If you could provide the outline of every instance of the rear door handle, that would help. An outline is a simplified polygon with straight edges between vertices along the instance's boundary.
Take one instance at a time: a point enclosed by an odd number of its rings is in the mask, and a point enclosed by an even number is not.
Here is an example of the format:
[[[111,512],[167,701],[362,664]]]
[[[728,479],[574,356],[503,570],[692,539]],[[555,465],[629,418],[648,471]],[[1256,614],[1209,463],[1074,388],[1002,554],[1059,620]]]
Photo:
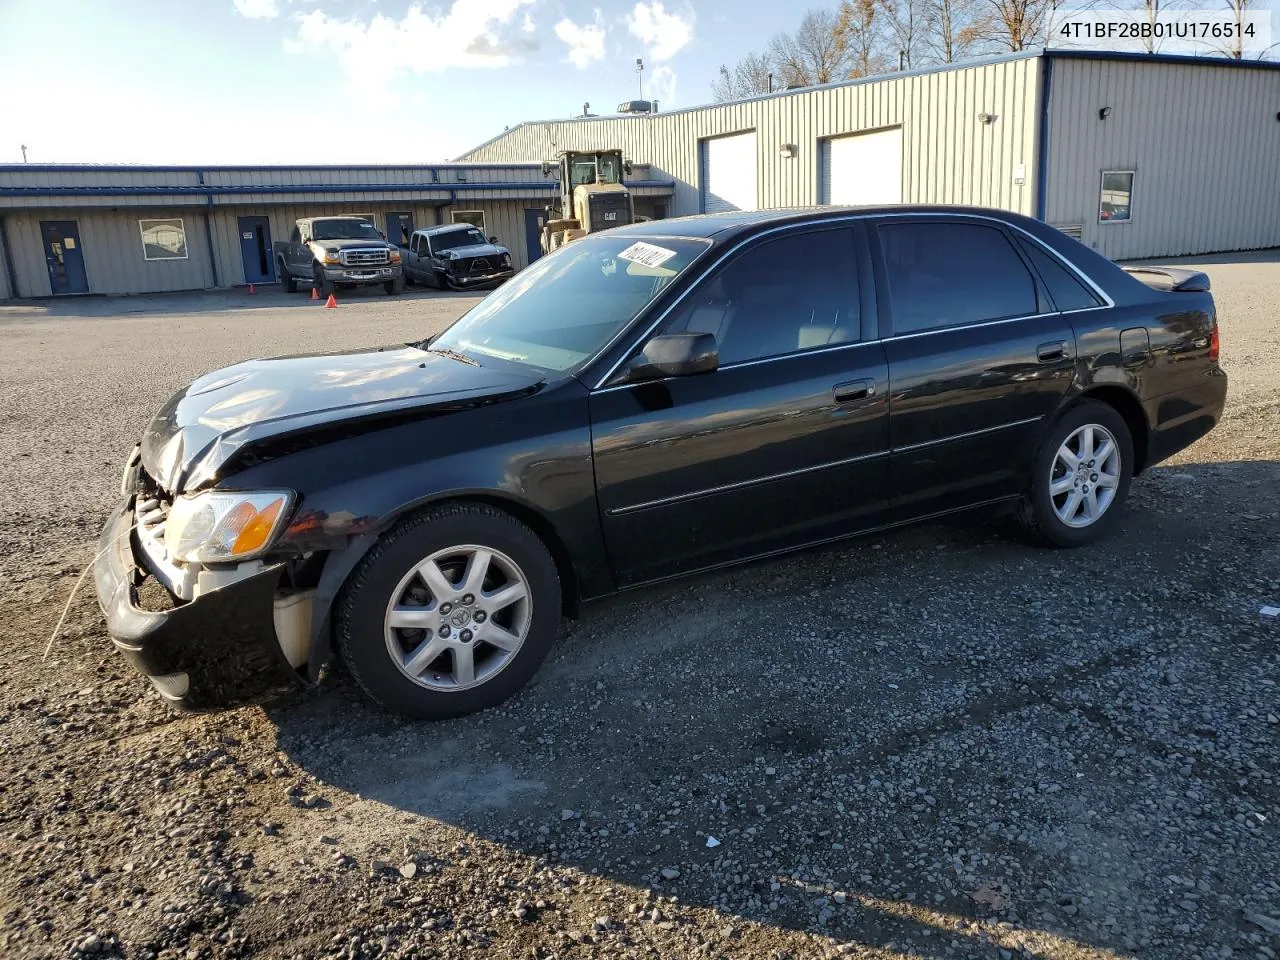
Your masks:
[[[873,397],[875,393],[875,381],[871,379],[860,379],[837,384],[832,388],[833,396],[836,403],[848,403]]]
[[[1039,344],[1037,348],[1037,357],[1039,362],[1044,363],[1052,362],[1064,359],[1067,354],[1067,342],[1062,340]]]

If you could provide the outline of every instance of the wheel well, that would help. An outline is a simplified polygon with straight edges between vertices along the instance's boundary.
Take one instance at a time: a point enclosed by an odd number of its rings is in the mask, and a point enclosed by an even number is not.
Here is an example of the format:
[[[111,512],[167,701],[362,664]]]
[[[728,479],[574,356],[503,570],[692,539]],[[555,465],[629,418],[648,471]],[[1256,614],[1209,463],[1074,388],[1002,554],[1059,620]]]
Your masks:
[[[1135,460],[1133,474],[1137,475],[1145,468],[1148,456],[1150,430],[1145,413],[1139,400],[1130,392],[1120,387],[1103,385],[1087,390],[1081,397],[1106,403],[1118,412],[1125,420],[1130,432],[1133,444]]]
[[[490,496],[482,494],[468,494],[463,496],[441,498],[421,505],[413,512],[438,506],[447,502],[469,502],[487,505],[510,514],[530,528],[546,546],[555,563],[561,586],[562,602],[562,614],[571,617],[577,617],[580,599],[579,584],[569,551],[552,524],[535,510],[516,501],[500,496]]]

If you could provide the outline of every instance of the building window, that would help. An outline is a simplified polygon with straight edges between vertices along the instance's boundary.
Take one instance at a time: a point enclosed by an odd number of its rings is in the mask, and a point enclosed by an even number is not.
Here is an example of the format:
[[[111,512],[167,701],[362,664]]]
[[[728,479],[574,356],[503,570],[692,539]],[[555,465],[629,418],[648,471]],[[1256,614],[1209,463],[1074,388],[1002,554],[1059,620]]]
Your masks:
[[[1130,222],[1132,216],[1132,195],[1135,175],[1134,171],[1103,171],[1101,179],[1099,222],[1105,224]]]
[[[451,211],[451,223],[468,223],[478,228],[482,233],[485,232],[485,216],[483,211]]]
[[[187,246],[183,219],[178,218],[170,219],[140,219],[139,222],[145,260],[182,260],[188,258]]]

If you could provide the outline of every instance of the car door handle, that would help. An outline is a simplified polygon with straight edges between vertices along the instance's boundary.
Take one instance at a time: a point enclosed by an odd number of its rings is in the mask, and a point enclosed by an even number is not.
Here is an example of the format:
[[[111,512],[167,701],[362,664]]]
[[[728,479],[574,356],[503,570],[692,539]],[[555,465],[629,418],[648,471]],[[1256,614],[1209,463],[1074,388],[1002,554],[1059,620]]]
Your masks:
[[[833,396],[836,403],[847,403],[866,399],[874,396],[876,388],[874,379],[860,379],[837,384],[832,389]]]
[[[1068,342],[1059,340],[1040,344],[1037,348],[1037,357],[1039,362],[1044,363],[1054,362],[1066,358],[1067,352]]]

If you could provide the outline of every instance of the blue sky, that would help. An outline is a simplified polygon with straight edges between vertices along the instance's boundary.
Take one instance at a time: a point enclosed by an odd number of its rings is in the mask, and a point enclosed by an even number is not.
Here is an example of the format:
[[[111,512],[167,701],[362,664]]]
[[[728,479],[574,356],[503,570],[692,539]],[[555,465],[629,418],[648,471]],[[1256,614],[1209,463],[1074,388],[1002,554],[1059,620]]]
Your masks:
[[[645,94],[666,109],[708,101],[716,69],[798,22],[801,8],[757,0],[448,0],[423,3],[389,0],[0,0],[0,120],[0,162],[21,161],[20,144],[27,144],[31,162],[131,162],[146,163],[431,162],[447,159],[521,121],[575,115],[590,101],[593,112],[612,112],[619,102],[639,95],[634,59],[645,58]]]

